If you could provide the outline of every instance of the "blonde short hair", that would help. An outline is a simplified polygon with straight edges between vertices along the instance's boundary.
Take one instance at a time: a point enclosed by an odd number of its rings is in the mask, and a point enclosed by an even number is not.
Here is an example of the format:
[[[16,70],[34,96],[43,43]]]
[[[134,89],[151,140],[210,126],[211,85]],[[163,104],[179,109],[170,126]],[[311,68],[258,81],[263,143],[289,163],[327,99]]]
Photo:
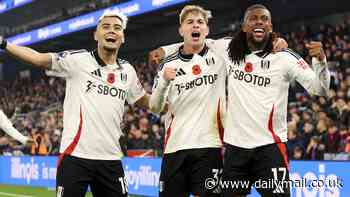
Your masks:
[[[206,10],[200,6],[194,5],[186,5],[182,10],[179,16],[179,23],[182,24],[186,18],[188,14],[193,13],[197,13],[202,15],[207,24],[208,24],[209,19],[212,18],[211,11],[207,10]]]

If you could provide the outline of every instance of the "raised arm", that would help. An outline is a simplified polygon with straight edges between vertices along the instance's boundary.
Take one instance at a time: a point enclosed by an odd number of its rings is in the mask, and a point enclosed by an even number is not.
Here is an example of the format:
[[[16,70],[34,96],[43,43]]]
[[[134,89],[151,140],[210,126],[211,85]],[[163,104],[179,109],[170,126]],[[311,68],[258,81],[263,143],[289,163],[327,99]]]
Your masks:
[[[306,46],[309,50],[310,57],[312,55],[312,70],[309,66],[302,58],[297,59],[290,68],[289,75],[296,79],[308,92],[308,93],[312,95],[327,96],[329,91],[330,85],[330,74],[328,68],[327,62],[323,50],[321,42],[312,42]]]
[[[158,76],[155,77],[151,98],[150,96],[149,106],[150,110],[154,113],[159,114],[164,108],[166,104],[167,91],[170,85],[170,81],[174,79],[175,79],[176,74],[176,70],[172,68],[166,68],[168,67],[164,68],[162,69],[164,70],[159,71]]]
[[[312,65],[316,76],[314,82],[313,87],[313,91],[315,91],[311,93],[322,96],[327,96],[329,92],[330,86],[330,73],[328,69],[328,65],[326,59],[325,52],[324,54],[323,46],[321,42],[311,42],[308,44],[306,44],[306,48],[307,47],[309,51],[309,55],[313,57],[312,60]]]
[[[50,53],[41,53],[34,50],[28,47],[20,46],[18,46],[14,44],[8,43],[1,35],[0,38],[0,48],[10,55],[17,59],[25,62],[34,66],[38,68],[47,69],[51,68],[51,57]]]

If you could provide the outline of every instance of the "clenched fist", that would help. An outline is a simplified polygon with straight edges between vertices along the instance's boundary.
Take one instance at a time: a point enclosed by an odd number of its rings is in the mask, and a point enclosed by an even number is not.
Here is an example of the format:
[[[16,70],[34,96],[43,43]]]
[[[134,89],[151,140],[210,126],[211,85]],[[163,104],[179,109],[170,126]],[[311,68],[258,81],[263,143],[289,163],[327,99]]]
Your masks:
[[[163,78],[167,81],[174,80],[176,76],[176,69],[167,67],[165,67],[163,73]]]
[[[308,50],[309,50],[309,54],[310,56],[318,58],[319,61],[321,61],[325,58],[325,54],[324,52],[322,43],[320,42],[311,41],[310,43],[305,45]]]

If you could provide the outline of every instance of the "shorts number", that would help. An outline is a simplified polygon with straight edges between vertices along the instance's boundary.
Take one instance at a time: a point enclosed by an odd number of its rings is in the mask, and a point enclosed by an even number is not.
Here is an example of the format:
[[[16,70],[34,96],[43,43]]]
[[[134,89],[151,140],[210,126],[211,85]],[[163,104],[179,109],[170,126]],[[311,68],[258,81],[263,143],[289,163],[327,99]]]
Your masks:
[[[128,188],[127,181],[125,177],[119,177],[118,180],[120,182],[122,190],[122,193],[125,194],[128,192]]]
[[[282,179],[280,180],[285,180],[286,176],[287,170],[285,167],[281,167],[279,168],[273,168],[271,169],[275,180],[278,180],[278,172],[282,172],[283,173],[282,175]]]
[[[278,181],[276,183],[276,187],[273,192],[274,193],[284,193],[284,186],[283,181],[285,180],[287,172],[287,169],[285,167],[282,167],[278,168],[271,168],[273,174],[274,180]],[[278,172],[282,172],[282,179],[278,179]]]
[[[221,176],[223,169],[212,169],[212,172],[214,176],[213,177],[214,179],[219,180],[219,179]]]

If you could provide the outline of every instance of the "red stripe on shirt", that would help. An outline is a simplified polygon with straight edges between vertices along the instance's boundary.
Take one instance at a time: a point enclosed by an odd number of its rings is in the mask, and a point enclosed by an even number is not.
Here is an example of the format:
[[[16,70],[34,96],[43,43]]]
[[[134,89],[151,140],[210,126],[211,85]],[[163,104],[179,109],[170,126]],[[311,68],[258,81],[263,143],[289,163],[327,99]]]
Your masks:
[[[217,124],[219,132],[219,136],[222,144],[223,144],[224,128],[222,124],[221,113],[220,114],[221,109],[220,107],[221,101],[219,98],[217,109]]]
[[[164,150],[165,150],[167,143],[171,134],[171,130],[172,132],[171,127],[174,119],[174,115],[172,113],[171,116],[171,121],[169,127],[166,132],[164,144]]]
[[[77,145],[81,135],[82,125],[83,124],[82,113],[81,106],[80,108],[80,121],[79,125],[78,130],[73,140],[70,144],[65,150],[64,152],[60,154],[57,164],[57,167],[59,167],[59,164],[60,166],[62,160],[65,155],[70,155],[74,150]]]
[[[276,134],[274,131],[273,126],[273,121],[274,105],[273,106],[269,116],[268,125],[268,129],[272,135],[273,138],[275,143],[277,144],[278,148],[282,155],[284,160],[285,166],[289,169],[288,157],[286,147],[284,143],[282,143],[280,138]]]

